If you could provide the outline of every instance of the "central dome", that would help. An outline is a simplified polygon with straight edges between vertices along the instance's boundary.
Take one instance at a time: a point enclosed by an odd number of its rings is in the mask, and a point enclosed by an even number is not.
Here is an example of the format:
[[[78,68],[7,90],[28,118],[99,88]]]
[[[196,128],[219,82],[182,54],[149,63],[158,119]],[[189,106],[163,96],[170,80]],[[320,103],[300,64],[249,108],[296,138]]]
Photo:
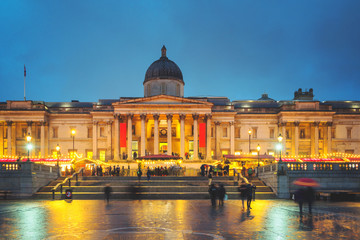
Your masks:
[[[168,59],[166,55],[166,49],[164,45],[161,50],[162,51],[162,55],[159,60],[153,62],[147,70],[145,76],[144,84],[148,81],[152,80],[163,79],[170,79],[179,81],[184,84],[182,73],[180,69],[176,63]]]
[[[152,63],[147,70],[145,75],[145,79],[143,83],[144,87],[144,96],[147,97],[158,95],[168,95],[182,97],[184,96],[184,85],[183,76],[181,71],[177,64],[167,58],[166,53],[166,49],[164,45],[161,50],[161,55],[160,59]]]

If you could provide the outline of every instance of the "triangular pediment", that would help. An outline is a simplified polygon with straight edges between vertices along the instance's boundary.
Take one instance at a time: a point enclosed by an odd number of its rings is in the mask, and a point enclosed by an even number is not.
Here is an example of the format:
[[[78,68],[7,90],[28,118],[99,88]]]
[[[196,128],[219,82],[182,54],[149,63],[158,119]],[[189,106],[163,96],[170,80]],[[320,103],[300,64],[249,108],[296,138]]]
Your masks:
[[[156,96],[148,97],[133,99],[115,103],[112,105],[118,105],[139,104],[145,104],[143,105],[150,104],[148,105],[155,104],[165,104],[169,105],[174,104],[190,104],[205,105],[212,106],[213,104],[209,102],[179,97],[172,96],[166,95],[158,95]]]

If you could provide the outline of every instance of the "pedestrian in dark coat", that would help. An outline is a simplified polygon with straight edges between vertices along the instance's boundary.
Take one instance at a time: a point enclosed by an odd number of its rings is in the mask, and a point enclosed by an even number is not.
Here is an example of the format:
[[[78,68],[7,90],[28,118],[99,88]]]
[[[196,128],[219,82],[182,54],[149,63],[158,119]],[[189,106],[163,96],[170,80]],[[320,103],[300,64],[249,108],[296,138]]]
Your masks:
[[[256,190],[256,186],[255,186],[251,183],[249,182],[246,187],[247,204],[247,208],[248,210],[252,209],[251,207],[251,203],[253,196],[255,188]]]
[[[108,183],[104,189],[105,199],[106,197],[107,203],[109,203],[110,196],[112,191],[112,189]]]
[[[212,183],[212,173],[209,173],[208,177],[208,181],[209,181],[208,183],[209,187]]]
[[[295,195],[295,202],[297,202],[299,206],[299,211],[301,216],[303,212],[303,210],[302,212],[304,202],[308,202],[309,212],[311,215],[312,213],[312,204],[315,198],[315,192],[313,188],[309,187],[305,188],[301,188],[296,191],[294,195]]]
[[[137,172],[138,180],[139,182],[141,180],[142,172],[140,168],[139,168]]]
[[[149,168],[147,171],[147,181],[150,181],[151,175]]]
[[[242,180],[242,182],[239,187],[238,190],[240,193],[240,197],[242,201],[242,206],[244,210],[245,208],[245,203],[244,205],[245,200],[247,197],[247,184],[245,180]]]
[[[220,184],[218,190],[219,206],[223,206],[224,204],[224,200],[226,193],[226,189],[225,189],[223,184]]]
[[[209,186],[209,190],[208,190],[211,201],[212,206],[216,206],[216,205],[217,189],[214,184],[212,184]]]

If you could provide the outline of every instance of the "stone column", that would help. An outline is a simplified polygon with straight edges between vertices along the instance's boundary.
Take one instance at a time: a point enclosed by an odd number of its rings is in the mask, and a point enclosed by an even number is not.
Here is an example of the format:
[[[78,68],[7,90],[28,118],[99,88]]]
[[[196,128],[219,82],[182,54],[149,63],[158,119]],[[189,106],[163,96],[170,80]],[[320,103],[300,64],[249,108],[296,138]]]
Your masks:
[[[172,114],[168,114],[166,115],[167,119],[167,155],[172,155],[172,119],[173,115]]]
[[[314,122],[314,128],[315,126],[314,132],[315,130],[314,135],[314,154],[317,155],[319,154],[319,126],[320,122]]]
[[[281,122],[280,124],[281,130],[281,134],[283,138],[281,145],[282,143],[282,155],[286,155],[286,138],[287,140],[286,136],[287,138],[286,133],[286,122]]]
[[[193,114],[194,134],[193,132],[194,136],[193,135],[194,139],[194,155],[193,159],[196,160],[198,160],[198,134],[199,136],[198,129],[198,121],[199,115],[197,114]]]
[[[7,154],[8,156],[12,156],[13,155],[12,152],[12,129],[13,121],[6,121],[7,125]]]
[[[154,122],[154,153],[155,155],[159,154],[159,114],[153,114]]]
[[[120,156],[119,158],[120,152],[120,141],[119,143],[120,137],[120,128],[119,124],[120,124],[119,118],[120,118],[119,114],[115,114],[114,116],[115,120],[114,125],[115,123],[115,129],[114,150],[114,160],[120,160]]]
[[[185,120],[186,116],[185,114],[181,114],[179,115],[180,119],[180,158],[181,156],[184,160],[185,158]]]
[[[93,159],[98,159],[98,121],[93,121]]]
[[[294,122],[295,130],[295,135],[294,133],[295,137],[294,135],[295,142],[294,140],[295,150],[294,155],[297,156],[298,156],[299,144],[299,126],[300,122],[296,121],[298,122]]]
[[[0,156],[4,155],[3,148],[4,150],[4,138],[3,140],[4,132],[4,127],[3,123],[0,123]]]
[[[235,131],[234,122],[232,121],[228,124],[230,124],[230,154],[233,155],[235,154]]]
[[[128,157],[127,159],[131,160],[133,159],[132,152],[132,122],[133,114],[128,114],[127,117],[127,126],[128,124],[127,133],[127,151]]]
[[[41,144],[40,144],[41,146],[40,147],[41,157],[46,157],[45,148],[45,127],[46,123],[47,122],[43,121],[41,123],[40,121],[41,127],[41,141],[40,139]]]
[[[140,115],[141,123],[141,156],[145,156],[146,154],[145,149],[146,151],[146,121],[145,123],[146,119],[146,114],[142,114]]]
[[[214,122],[215,126],[215,158],[218,159],[219,159],[221,155],[220,148],[220,122],[218,121],[216,121]]]
[[[108,161],[108,159],[112,159],[112,130],[112,125],[113,121],[112,120],[108,120],[110,121],[107,121],[107,147],[106,152],[107,158],[106,156],[106,161]]]
[[[334,123],[330,122],[327,122],[327,148],[328,154],[331,154],[332,152],[332,124]]]
[[[205,117],[206,125],[206,160],[210,160],[212,159],[211,154],[211,118],[212,118],[211,114],[207,114]]]

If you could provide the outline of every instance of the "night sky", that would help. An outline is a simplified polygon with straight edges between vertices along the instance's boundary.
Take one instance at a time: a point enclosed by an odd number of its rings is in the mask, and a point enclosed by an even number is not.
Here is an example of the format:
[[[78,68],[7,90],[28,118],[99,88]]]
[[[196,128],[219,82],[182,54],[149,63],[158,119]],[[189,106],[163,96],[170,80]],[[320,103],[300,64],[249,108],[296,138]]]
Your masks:
[[[290,100],[297,89],[313,88],[316,100],[360,100],[360,1],[333,0],[269,1],[252,0],[244,1],[146,1],[115,1],[65,0],[40,1],[0,0],[0,101],[13,100],[23,100],[24,63],[27,69],[26,88],[26,99],[50,102],[75,100],[96,102],[100,99],[116,99],[120,97],[143,97],[143,84],[145,73],[150,64],[161,56],[161,48],[163,44],[167,47],[167,56],[179,66],[183,74],[185,85],[185,96],[225,96],[232,100],[259,99],[264,92],[276,100]]]

